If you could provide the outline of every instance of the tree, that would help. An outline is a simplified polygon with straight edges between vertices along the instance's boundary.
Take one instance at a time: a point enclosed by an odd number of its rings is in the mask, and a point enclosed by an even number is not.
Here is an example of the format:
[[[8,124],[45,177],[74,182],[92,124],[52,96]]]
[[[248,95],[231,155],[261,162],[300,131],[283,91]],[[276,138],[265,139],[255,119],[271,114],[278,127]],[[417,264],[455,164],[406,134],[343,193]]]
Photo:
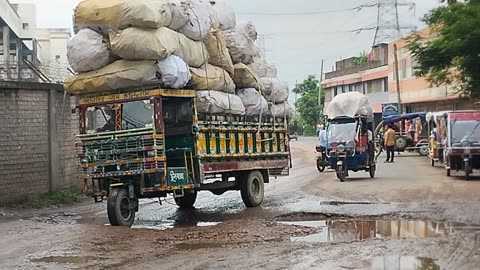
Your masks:
[[[294,93],[301,95],[295,104],[296,110],[299,115],[299,123],[305,127],[305,135],[315,135],[316,127],[320,120],[322,113],[318,102],[319,98],[319,81],[314,75],[310,75],[301,83],[296,85],[296,86],[293,90]],[[324,97],[323,96],[321,101],[322,105]]]
[[[444,0],[448,5],[436,8],[429,12],[423,19],[429,26],[433,37],[422,37],[419,35],[413,35],[410,39],[407,47],[411,52],[413,57],[418,63],[416,76],[424,76],[434,85],[441,85],[448,84],[455,85],[458,91],[466,96],[472,97],[476,97],[480,96],[480,45],[480,27],[480,0],[468,0],[463,3],[458,1]]]
[[[359,65],[367,62],[368,60],[368,59],[367,55],[365,51],[363,51],[358,57],[354,57],[353,62],[354,65]]]

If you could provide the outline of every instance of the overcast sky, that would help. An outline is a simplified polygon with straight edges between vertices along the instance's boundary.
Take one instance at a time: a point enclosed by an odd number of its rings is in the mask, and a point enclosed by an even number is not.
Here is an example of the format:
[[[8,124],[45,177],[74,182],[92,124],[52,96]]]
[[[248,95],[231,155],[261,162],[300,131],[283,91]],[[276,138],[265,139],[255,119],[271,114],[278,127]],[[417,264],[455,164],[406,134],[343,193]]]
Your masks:
[[[335,1],[327,0],[227,0],[234,8],[238,16],[251,20],[256,24],[258,33],[265,35],[265,47],[268,60],[277,65],[279,72],[279,77],[293,86],[296,80],[300,81],[310,74],[320,74],[321,59],[325,59],[325,72],[331,71],[336,60],[358,55],[362,51],[369,51],[374,39],[374,31],[365,31],[358,33],[347,32],[356,29],[376,26],[377,12],[376,7],[364,8],[360,11],[346,10],[364,4],[376,3],[376,0],[339,0]],[[79,0],[31,0],[37,2],[38,27],[72,27],[73,9]],[[416,5],[416,12],[404,7],[399,9],[401,23],[423,27],[419,20],[427,11],[439,5],[439,0],[412,0]],[[287,15],[292,13],[311,13],[302,15]],[[403,4],[407,0],[398,0]]]

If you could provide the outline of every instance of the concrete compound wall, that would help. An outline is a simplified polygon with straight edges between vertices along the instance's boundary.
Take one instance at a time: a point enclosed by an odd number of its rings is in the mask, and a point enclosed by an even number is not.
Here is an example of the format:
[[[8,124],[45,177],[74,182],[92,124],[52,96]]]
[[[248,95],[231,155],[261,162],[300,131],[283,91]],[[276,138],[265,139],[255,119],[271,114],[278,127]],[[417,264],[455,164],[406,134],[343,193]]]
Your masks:
[[[81,187],[81,182],[78,178],[74,144],[75,136],[78,132],[78,116],[70,111],[77,103],[76,98],[64,94],[61,85],[18,82],[0,82],[0,204],[13,202],[28,193],[45,193],[67,186]]]

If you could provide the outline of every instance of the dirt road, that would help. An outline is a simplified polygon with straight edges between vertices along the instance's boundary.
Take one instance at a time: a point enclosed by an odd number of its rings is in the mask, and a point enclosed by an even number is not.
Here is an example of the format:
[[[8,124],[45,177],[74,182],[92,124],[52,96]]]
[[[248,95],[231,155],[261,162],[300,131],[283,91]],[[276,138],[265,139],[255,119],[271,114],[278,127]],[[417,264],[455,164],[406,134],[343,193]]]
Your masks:
[[[17,211],[10,209],[0,209],[0,269],[260,269],[480,269],[480,207],[480,178],[467,182],[460,177],[447,178],[442,168],[432,168],[428,160],[414,155],[398,157],[395,164],[379,164],[378,178],[370,179],[366,173],[352,174],[348,182],[340,183],[332,172],[318,173],[314,165],[313,152],[316,139],[300,138],[299,142],[292,142],[294,168],[289,177],[277,179],[267,186],[265,203],[261,208],[245,209],[238,192],[230,192],[219,197],[201,192],[195,210],[181,211],[168,200],[159,204],[158,200],[143,201],[133,229],[107,226],[105,203],[95,204],[89,201],[75,206],[44,209],[37,211]]]

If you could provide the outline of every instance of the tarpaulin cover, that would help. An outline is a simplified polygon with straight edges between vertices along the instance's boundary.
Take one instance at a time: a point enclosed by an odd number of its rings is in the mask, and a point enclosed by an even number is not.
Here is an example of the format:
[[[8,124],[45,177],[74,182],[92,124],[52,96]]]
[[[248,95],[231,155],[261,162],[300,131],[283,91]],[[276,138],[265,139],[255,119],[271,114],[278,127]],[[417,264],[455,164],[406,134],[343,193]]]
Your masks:
[[[373,121],[373,109],[370,104],[368,98],[364,95],[358,92],[350,92],[348,93],[343,93],[336,96],[333,99],[327,106],[326,113],[329,119],[334,119],[340,117],[349,117],[362,116],[367,117],[368,121]]]

